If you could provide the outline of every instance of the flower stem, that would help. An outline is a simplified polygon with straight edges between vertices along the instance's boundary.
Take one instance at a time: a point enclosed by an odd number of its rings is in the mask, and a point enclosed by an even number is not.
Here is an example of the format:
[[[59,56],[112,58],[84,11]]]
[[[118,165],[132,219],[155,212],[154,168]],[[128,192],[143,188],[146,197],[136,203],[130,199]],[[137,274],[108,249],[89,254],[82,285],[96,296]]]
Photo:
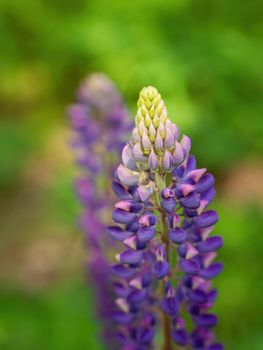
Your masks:
[[[170,243],[168,237],[169,228],[168,227],[168,223],[166,219],[166,213],[162,211],[161,213],[160,228],[162,241],[165,245],[166,257],[167,262],[170,263]],[[173,350],[173,344],[171,334],[171,322],[168,316],[164,314],[163,315],[163,346],[162,350]],[[158,191],[156,194],[157,205],[161,208],[161,204],[160,193],[162,189],[166,187],[166,181],[165,177],[157,173],[155,173],[155,179]],[[163,283],[164,285],[164,280]]]
[[[163,350],[172,350],[173,348],[172,340],[171,335],[171,323],[169,318],[167,315],[163,314],[163,340],[164,338]],[[162,217],[162,238],[164,245],[165,243],[166,251],[166,258],[168,263],[170,263],[170,249],[168,237],[168,227],[165,216],[163,214]]]
[[[164,314],[163,315],[163,345],[162,350],[173,350],[173,345],[171,335],[171,322],[168,316]],[[170,263],[170,247],[169,243],[168,234],[169,230],[165,212],[161,212],[161,220],[160,224],[161,238],[163,243],[164,243],[166,251],[166,258],[168,263]],[[155,176],[156,184],[158,189],[157,198],[157,203],[160,208],[161,208],[160,192],[166,185],[165,177],[161,176],[160,174],[156,173]]]

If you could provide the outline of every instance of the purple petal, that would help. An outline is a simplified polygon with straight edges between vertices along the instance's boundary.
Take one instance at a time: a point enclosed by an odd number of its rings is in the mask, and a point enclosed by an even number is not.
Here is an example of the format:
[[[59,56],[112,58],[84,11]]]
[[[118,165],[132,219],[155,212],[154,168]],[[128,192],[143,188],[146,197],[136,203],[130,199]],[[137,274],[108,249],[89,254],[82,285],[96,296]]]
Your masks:
[[[194,290],[190,289],[189,289],[187,294],[191,301],[195,303],[205,303],[207,300],[207,296],[205,292],[201,290],[197,289]]]
[[[130,286],[140,290],[143,288],[143,283],[142,278],[138,277],[136,278],[135,278],[129,282],[129,284]]]
[[[200,253],[208,253],[217,250],[222,247],[223,243],[222,237],[218,236],[212,236],[201,242],[197,245],[197,247]]]
[[[128,168],[132,170],[137,170],[137,167],[136,163],[133,158],[131,146],[128,144],[126,144],[123,149],[122,154],[122,161],[124,165]]]
[[[194,322],[200,326],[205,327],[211,327],[215,326],[217,322],[217,318],[216,315],[212,314],[202,314],[194,316]]]
[[[127,247],[132,249],[135,250],[137,249],[138,245],[138,241],[136,236],[131,236],[133,237],[130,237],[124,240],[123,242]]]
[[[216,289],[212,289],[207,295],[208,299],[208,302],[211,304],[213,304],[215,301],[218,295],[218,293]]]
[[[186,164],[186,171],[189,172],[195,169],[196,167],[196,160],[195,156],[192,155],[190,156],[189,157]]]
[[[198,229],[198,231],[201,235],[202,239],[206,239],[213,230],[214,228],[214,226],[211,226],[209,227]]]
[[[136,269],[119,264],[117,264],[113,266],[112,269],[113,274],[119,277],[127,279],[131,278],[136,273]]]
[[[154,214],[146,214],[142,216],[141,216],[139,220],[139,224],[143,226],[147,226],[147,227],[155,225],[156,221],[156,218]]]
[[[126,225],[126,229],[127,231],[131,231],[135,233],[136,233],[136,232],[140,226],[138,221],[138,217],[136,217],[136,219]]]
[[[180,199],[180,203],[183,207],[191,209],[197,209],[199,207],[200,203],[200,198],[199,194],[198,194],[194,192],[191,193],[185,197],[183,197]]]
[[[132,186],[138,184],[139,180],[139,173],[137,172],[135,172],[129,169],[123,165],[122,164],[118,166],[117,172],[118,176],[123,185]]]
[[[203,285],[204,286],[206,282],[204,279],[198,276],[192,276],[191,280],[190,281],[190,285],[187,285],[191,288],[196,289],[200,288],[201,290]]]
[[[124,241],[126,239],[130,237],[135,234],[133,232],[125,231],[121,228],[117,226],[109,226],[108,228],[107,226],[107,231],[111,237],[112,237],[116,240],[120,241]]]
[[[184,184],[179,184],[176,189],[176,194],[179,196],[185,196],[183,197],[187,196],[187,195],[195,190],[195,186],[190,184],[186,184],[186,183]]]
[[[115,222],[123,224],[127,224],[131,222],[136,219],[137,215],[136,213],[132,213],[119,209],[114,209],[112,213],[112,218]]]
[[[176,344],[182,346],[186,346],[188,344],[189,338],[187,333],[185,329],[177,329],[179,330],[174,330],[172,333],[172,337]]]
[[[156,254],[156,260],[159,261],[164,261],[166,257],[166,253],[164,245],[160,245],[156,250],[155,256]]]
[[[166,199],[162,199],[161,203],[162,207],[166,212],[170,214],[171,213],[174,211],[176,204],[175,200],[173,199],[175,198],[170,198]]]
[[[197,227],[202,228],[214,225],[218,220],[218,216],[217,212],[211,210],[203,213],[199,216],[193,219],[193,222]]]
[[[128,296],[129,289],[125,284],[118,281],[119,282],[114,282],[113,285],[114,290],[118,297],[126,298],[127,294]]]
[[[200,208],[199,206],[198,211],[199,215],[212,201],[214,197],[216,192],[215,191],[214,187],[212,187],[206,191],[202,193],[201,192],[200,200],[201,198],[200,204]]]
[[[177,226],[180,222],[180,216],[174,213],[170,215],[169,218],[169,226],[172,228],[176,228]]]
[[[163,199],[174,198],[174,191],[168,188],[166,188],[161,191],[161,196]]]
[[[118,312],[114,312],[113,317],[112,315],[113,320],[121,324],[128,324],[134,319],[134,315],[130,313],[126,313],[121,311],[116,311]]]
[[[120,199],[125,200],[132,199],[132,197],[130,193],[128,193],[124,186],[120,183],[116,181],[113,181],[112,186],[112,188],[114,192]]]
[[[143,318],[143,324],[147,327],[151,327],[155,325],[156,323],[156,317],[154,313],[150,312],[145,312]]]
[[[142,204],[135,201],[129,200],[124,200],[126,201],[121,201],[116,203],[115,206],[115,208],[123,210],[129,212],[137,213],[138,212],[143,208],[143,206]]]
[[[164,298],[162,301],[161,305],[163,310],[166,314],[171,315],[169,316],[175,315],[178,310],[179,304],[176,298],[174,297],[170,298]]]
[[[184,243],[178,248],[178,252],[180,256],[188,260],[192,258],[197,255],[198,255],[198,251],[191,243],[187,242],[185,243]]]
[[[153,264],[152,269],[152,273],[159,279],[163,278],[165,276],[169,273],[170,268],[169,263],[165,260],[161,261],[158,261]]]
[[[212,279],[219,275],[221,272],[223,268],[223,267],[222,263],[217,262],[212,264],[206,269],[202,270],[199,272],[199,276],[200,276],[206,279]]]
[[[191,180],[193,183],[197,183],[204,174],[205,173],[207,169],[206,168],[202,168],[200,169],[196,169],[191,171],[187,173],[186,178],[187,180]]]
[[[145,299],[147,294],[147,289],[133,289],[130,293],[127,298],[127,301],[130,303],[137,303]]]
[[[138,240],[141,242],[145,242],[144,243],[149,241],[154,238],[155,234],[155,228],[153,227],[140,227],[137,233]]]
[[[121,264],[129,264],[131,265],[139,263],[141,261],[143,252],[140,250],[126,250],[119,255],[119,259]]]
[[[215,181],[213,175],[212,175],[208,173],[201,177],[201,178],[196,185],[196,191],[200,193],[206,191],[214,185]]]
[[[141,330],[140,338],[140,342],[146,344],[150,343],[153,338],[155,334],[155,330],[152,326],[151,328],[145,328]],[[138,350],[142,350],[145,348],[140,348],[142,349],[138,349]]]
[[[177,244],[181,244],[186,241],[187,235],[187,234],[185,230],[181,228],[171,228],[169,232],[169,239],[173,242]]]
[[[205,268],[209,267],[215,258],[216,258],[217,254],[217,253],[213,251],[209,253],[206,253],[202,254],[202,262],[203,268]]]
[[[137,189],[139,196],[139,197],[142,202],[146,202],[150,197],[152,193],[152,189],[144,185],[140,185],[140,187],[139,185]]]
[[[188,274],[198,274],[200,267],[196,261],[190,259],[188,260],[184,259],[180,259],[179,264],[181,270]]]
[[[215,195],[215,191],[214,187],[212,187],[206,191],[201,193],[201,197],[200,195],[201,200],[204,200],[208,202],[209,204],[212,201]]]

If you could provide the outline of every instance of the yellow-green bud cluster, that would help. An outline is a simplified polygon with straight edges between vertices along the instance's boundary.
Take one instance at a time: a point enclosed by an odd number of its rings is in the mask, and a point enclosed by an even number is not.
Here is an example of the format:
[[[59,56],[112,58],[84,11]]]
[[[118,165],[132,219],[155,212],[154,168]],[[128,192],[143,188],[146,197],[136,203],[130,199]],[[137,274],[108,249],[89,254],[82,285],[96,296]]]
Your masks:
[[[161,97],[161,96],[156,88],[149,86],[151,87],[146,87],[141,90],[137,104],[138,106],[138,111],[135,119],[136,125],[139,129],[139,133],[141,138],[146,127],[149,131],[151,141],[154,142],[156,135],[156,131],[161,123],[163,126],[167,119],[167,111],[164,102]],[[162,128],[161,132],[164,134],[164,130]]]
[[[174,131],[175,125],[168,119],[166,106],[160,94],[156,88],[149,86],[150,87],[145,87],[141,90],[138,101],[138,111],[135,120],[136,126],[133,132],[133,136],[135,143],[140,142],[144,154],[149,155],[152,148],[158,154],[162,154],[165,149],[173,150],[174,146]]]
[[[148,172],[155,171],[170,172],[173,166],[177,166],[183,162],[188,156],[190,151],[191,143],[190,139],[185,134],[179,142],[179,130],[175,124],[171,122],[167,115],[167,109],[157,89],[150,86],[142,89],[139,96],[138,105],[138,110],[135,121],[135,125],[130,142],[124,148],[122,154],[122,163],[118,168],[117,173],[119,178],[122,183],[128,186],[140,185],[138,189],[141,198],[144,198],[151,194],[152,188]]]

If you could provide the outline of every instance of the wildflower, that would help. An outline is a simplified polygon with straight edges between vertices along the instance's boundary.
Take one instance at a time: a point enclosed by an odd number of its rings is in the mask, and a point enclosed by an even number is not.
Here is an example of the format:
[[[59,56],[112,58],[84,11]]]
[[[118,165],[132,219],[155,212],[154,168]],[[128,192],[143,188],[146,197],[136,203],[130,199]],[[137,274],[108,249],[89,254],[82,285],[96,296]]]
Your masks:
[[[117,264],[112,267],[115,283],[123,287],[116,292],[116,307],[112,317],[119,325],[118,338],[121,349],[152,349],[156,329],[162,322],[163,328],[163,350],[171,350],[174,343],[196,349],[223,349],[222,345],[214,342],[213,328],[217,322],[217,317],[209,311],[216,298],[217,294],[210,281],[222,271],[222,265],[214,260],[223,242],[221,236],[209,236],[218,220],[216,211],[206,209],[215,195],[213,176],[204,168],[197,169],[195,157],[190,155],[191,141],[187,135],[180,136],[178,127],[169,118],[165,104],[156,88],[147,86],[140,92],[135,123],[131,138],[122,150],[122,161],[117,170],[113,185],[113,190],[120,200],[115,206],[111,217],[118,226],[111,226],[108,230],[110,236],[123,243],[125,250],[116,256]],[[184,312],[188,312],[192,319],[194,327],[192,332],[187,328],[183,318]],[[142,325],[145,315],[151,315],[152,322]]]

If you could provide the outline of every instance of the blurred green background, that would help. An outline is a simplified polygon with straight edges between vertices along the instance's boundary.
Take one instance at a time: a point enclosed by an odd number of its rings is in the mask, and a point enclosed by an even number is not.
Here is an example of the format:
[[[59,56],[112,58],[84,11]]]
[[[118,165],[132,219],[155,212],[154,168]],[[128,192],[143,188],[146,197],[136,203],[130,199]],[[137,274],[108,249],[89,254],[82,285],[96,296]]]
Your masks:
[[[116,82],[134,116],[138,91],[146,84],[157,86],[167,103],[170,116],[193,140],[193,151],[197,156],[199,165],[207,167],[216,174],[218,195],[213,208],[219,209],[220,219],[216,231],[224,236],[225,246],[219,255],[225,265],[224,273],[215,281],[221,293],[216,305],[220,319],[217,334],[230,350],[263,350],[263,281],[262,277],[263,255],[263,159],[263,106],[262,102],[263,74],[262,64],[263,10],[262,1],[192,0],[112,1],[96,0],[0,0],[0,7],[0,225],[0,350],[47,350],[102,349],[92,308],[93,298],[84,281],[84,255],[80,233],[75,229],[76,217],[79,208],[72,189],[72,181],[75,171],[72,161],[73,157],[67,143],[69,136],[65,107],[75,99],[75,91],[81,79],[90,72],[103,71]]]

